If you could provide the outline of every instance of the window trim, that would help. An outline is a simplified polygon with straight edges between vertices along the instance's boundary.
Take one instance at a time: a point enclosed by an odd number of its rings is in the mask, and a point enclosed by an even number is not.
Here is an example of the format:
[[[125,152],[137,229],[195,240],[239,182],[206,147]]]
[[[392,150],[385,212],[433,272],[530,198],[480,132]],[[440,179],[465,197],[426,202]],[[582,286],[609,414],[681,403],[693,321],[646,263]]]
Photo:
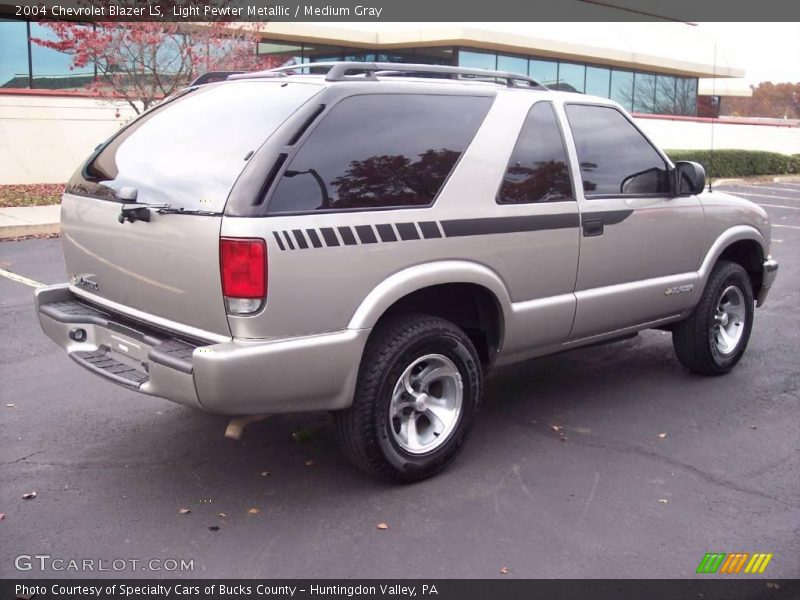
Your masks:
[[[549,100],[537,100],[529,108],[522,122],[515,140],[511,153],[508,158],[505,170],[503,171],[503,175],[498,184],[495,194],[495,204],[501,206],[540,205],[553,204],[563,202],[577,202],[577,196],[575,188],[575,181],[573,175],[573,170],[565,135],[564,129],[553,101]],[[534,201],[518,202],[514,203],[508,202],[500,202],[499,197],[501,188],[503,184],[512,158],[521,138],[525,125],[531,113],[537,105],[543,103],[549,104],[560,135],[566,163],[569,175],[571,198],[547,201],[548,202]]]
[[[627,194],[623,193],[607,194],[587,194],[583,188],[583,179],[580,175],[581,190],[584,200],[623,198],[652,198],[675,197],[674,184],[674,165],[667,155],[641,130],[630,115],[619,107],[614,105],[595,102],[588,102],[571,101],[563,103],[564,112],[575,149],[575,157],[580,165],[580,159],[574,133],[567,108],[569,105],[590,106],[612,109],[619,113],[645,140],[654,150],[659,157],[664,161],[670,184],[667,193],[641,193]]]
[[[378,212],[396,210],[423,210],[432,208],[438,200],[443,190],[458,167],[464,155],[468,151],[494,104],[496,98],[496,94],[460,94],[427,92],[423,93],[416,93],[412,91],[390,92],[374,92],[368,91],[349,94],[343,96],[332,103],[327,103],[327,107],[322,111],[295,143],[289,156],[284,162],[265,194],[262,203],[264,207],[263,215],[267,217],[300,216],[349,213]],[[272,211],[272,203],[278,188],[278,183],[314,132],[335,108],[348,99],[363,96],[396,96],[399,95],[455,97],[487,98],[490,102],[487,110],[480,122],[474,134],[449,171],[430,203],[422,205],[406,205],[371,207],[337,208],[290,211]]]

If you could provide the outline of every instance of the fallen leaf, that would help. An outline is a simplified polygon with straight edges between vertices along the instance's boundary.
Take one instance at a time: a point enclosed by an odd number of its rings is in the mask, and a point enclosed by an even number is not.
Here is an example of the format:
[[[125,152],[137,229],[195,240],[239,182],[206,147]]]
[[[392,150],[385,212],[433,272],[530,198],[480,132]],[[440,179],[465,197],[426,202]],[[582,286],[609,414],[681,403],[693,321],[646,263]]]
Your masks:
[[[508,567],[504,566],[500,568],[500,573],[505,575],[510,573],[510,569]]]
[[[260,513],[260,509],[259,508],[253,507],[248,510],[248,514],[251,515],[256,515]]]
[[[387,523],[381,522],[376,525],[377,529],[381,530],[385,530],[389,529],[389,527]]]
[[[266,477],[271,475],[270,471],[262,471],[261,474],[262,477]]]
[[[223,512],[221,512],[217,515],[221,518],[226,518],[227,516],[227,514]]]
[[[667,499],[659,499],[658,502],[664,504],[669,503],[669,500]]]
[[[780,589],[780,588],[779,584],[772,582],[767,582],[766,585],[767,588],[774,589]]]
[[[5,519],[5,515],[4,513],[0,513],[0,520],[4,520]]]
[[[292,434],[292,438],[297,442],[304,442],[312,440],[314,437],[314,431],[310,429],[303,429]]]
[[[178,510],[178,514],[183,515],[189,514],[191,511],[190,509],[186,508],[181,508]]]
[[[563,428],[560,426],[556,425],[552,425],[551,428],[554,432],[558,432]]]
[[[567,441],[568,438],[564,435],[563,434],[558,438],[562,441]]]
[[[658,436],[659,438],[663,439],[667,437],[667,433],[659,433]]]
[[[4,406],[8,408],[12,408],[16,407],[16,404],[12,403],[8,403]]]
[[[749,427],[753,430],[757,430],[757,426],[753,426],[755,425]]]
[[[310,459],[305,461],[305,466],[309,467],[314,465],[314,460],[313,460]]]
[[[34,489],[33,491],[26,493],[22,495],[22,498],[26,500],[32,499],[37,497],[37,493]]]
[[[209,530],[214,532],[219,531],[220,527],[216,525],[212,525],[214,526],[209,526]]]

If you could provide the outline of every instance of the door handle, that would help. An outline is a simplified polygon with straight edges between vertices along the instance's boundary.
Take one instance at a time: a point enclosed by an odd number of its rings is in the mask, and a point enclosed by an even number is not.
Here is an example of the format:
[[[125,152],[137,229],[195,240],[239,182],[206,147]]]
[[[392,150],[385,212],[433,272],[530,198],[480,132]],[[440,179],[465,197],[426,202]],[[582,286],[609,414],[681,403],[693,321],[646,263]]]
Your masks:
[[[604,231],[604,223],[602,219],[595,219],[591,220],[587,220],[583,221],[583,233],[584,237],[591,237],[603,235]]]

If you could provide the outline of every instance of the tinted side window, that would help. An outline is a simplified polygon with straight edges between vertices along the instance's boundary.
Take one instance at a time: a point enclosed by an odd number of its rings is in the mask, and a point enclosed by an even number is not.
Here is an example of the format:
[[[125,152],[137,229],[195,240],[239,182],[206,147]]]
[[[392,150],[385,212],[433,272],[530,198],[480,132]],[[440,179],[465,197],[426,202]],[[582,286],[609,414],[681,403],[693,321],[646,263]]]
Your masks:
[[[670,189],[668,172],[666,163],[642,134],[617,110],[610,107],[570,104],[565,107],[577,150],[584,190],[587,197],[594,195],[632,195],[668,193]]]
[[[473,137],[491,105],[492,99],[487,97],[432,95],[387,95],[356,95],[340,102],[310,134],[279,180],[270,205],[270,213],[319,210],[388,207],[423,206],[431,204],[455,164]]]
[[[550,102],[538,102],[529,111],[512,154],[502,183],[497,198],[498,203],[505,204],[562,201],[574,199],[564,144],[553,107]]]

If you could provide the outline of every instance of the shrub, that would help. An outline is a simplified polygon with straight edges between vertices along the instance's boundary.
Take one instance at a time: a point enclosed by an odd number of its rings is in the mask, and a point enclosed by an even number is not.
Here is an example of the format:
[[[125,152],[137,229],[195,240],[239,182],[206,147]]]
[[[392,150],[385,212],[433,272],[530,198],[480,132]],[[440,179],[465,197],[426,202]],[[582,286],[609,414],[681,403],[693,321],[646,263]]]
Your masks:
[[[24,184],[4,185],[0,184],[0,208],[13,207],[59,204],[61,196],[65,186],[64,184]]]
[[[665,151],[673,161],[684,160],[697,162],[703,165],[708,177],[721,178],[732,178],[765,175],[800,174],[800,155],[788,155],[779,153],[747,150],[720,149],[715,151],[705,150],[671,150]]]

